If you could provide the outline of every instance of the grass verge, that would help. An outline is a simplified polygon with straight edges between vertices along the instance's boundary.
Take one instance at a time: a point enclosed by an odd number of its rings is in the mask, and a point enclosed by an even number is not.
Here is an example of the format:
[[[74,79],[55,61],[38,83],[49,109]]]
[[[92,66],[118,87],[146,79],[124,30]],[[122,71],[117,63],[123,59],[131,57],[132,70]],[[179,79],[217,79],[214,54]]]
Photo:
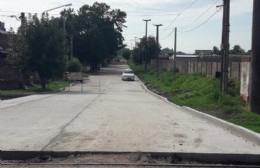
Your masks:
[[[64,88],[68,86],[69,86],[69,82],[63,81],[52,81],[47,85],[47,89],[46,91],[42,91],[41,86],[38,84],[34,84],[30,87],[28,89],[24,89],[8,90],[0,90],[0,98],[5,99],[24,96],[34,94],[40,93],[44,93],[55,92],[60,91],[60,89]]]
[[[247,111],[246,104],[242,100],[239,94],[239,84],[235,81],[231,80],[229,83],[229,89],[228,94],[224,94],[219,91],[219,81],[214,78],[201,75],[189,75],[177,74],[174,76],[172,72],[165,71],[161,71],[158,78],[156,74],[156,70],[149,66],[146,71],[142,66],[130,65],[135,72],[150,90],[165,97],[170,101],[181,106],[187,106],[209,114],[233,123],[247,128],[256,132],[260,133],[260,115],[252,113]]]

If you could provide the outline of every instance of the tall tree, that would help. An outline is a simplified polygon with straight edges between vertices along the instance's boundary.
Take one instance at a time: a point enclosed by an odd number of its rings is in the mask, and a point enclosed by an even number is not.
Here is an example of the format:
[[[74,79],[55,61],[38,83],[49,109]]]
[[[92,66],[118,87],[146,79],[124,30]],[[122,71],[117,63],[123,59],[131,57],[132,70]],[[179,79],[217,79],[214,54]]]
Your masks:
[[[121,55],[124,59],[129,60],[130,59],[131,51],[131,50],[127,48],[124,48],[119,51],[119,55]]]
[[[30,84],[28,79],[26,75],[27,75],[25,66],[26,62],[26,57],[27,45],[25,39],[26,25],[24,24],[18,28],[18,30],[16,34],[13,30],[13,29],[10,30],[8,36],[8,46],[9,46],[7,50],[7,59],[6,59],[9,64],[17,69],[19,78],[20,87],[23,88],[24,88],[25,84],[29,85]]]
[[[46,90],[46,85],[49,79],[55,76],[62,76],[64,69],[64,37],[63,30],[59,28],[58,23],[53,20],[49,20],[49,18],[45,16],[42,17],[40,21],[37,16],[33,16],[33,18],[28,22],[28,26],[26,32],[26,40],[28,47],[27,56],[28,54],[27,61],[27,68],[34,72],[36,72],[39,74],[41,85],[43,90]]]
[[[157,57],[160,52],[160,45],[157,44],[155,37],[151,36],[150,35],[147,39],[147,47],[149,54],[149,58],[146,58],[149,63],[150,61],[150,60]],[[144,50],[146,42],[145,37],[143,37],[138,44],[137,42],[137,49],[136,47],[133,51],[133,61],[138,64],[141,64],[144,58]]]
[[[79,58],[79,60],[85,64],[89,65],[93,68],[102,63],[108,62],[113,59],[116,55],[118,50],[124,47],[123,41],[124,39],[122,35],[123,28],[125,27],[124,22],[125,24],[126,13],[118,9],[112,10],[107,4],[103,3],[99,3],[95,2],[92,6],[88,5],[84,5],[80,8],[76,14],[71,10],[66,10],[61,13],[68,18],[70,18],[66,20],[66,27],[68,23],[69,30],[67,32],[74,35],[74,46],[75,56]]]

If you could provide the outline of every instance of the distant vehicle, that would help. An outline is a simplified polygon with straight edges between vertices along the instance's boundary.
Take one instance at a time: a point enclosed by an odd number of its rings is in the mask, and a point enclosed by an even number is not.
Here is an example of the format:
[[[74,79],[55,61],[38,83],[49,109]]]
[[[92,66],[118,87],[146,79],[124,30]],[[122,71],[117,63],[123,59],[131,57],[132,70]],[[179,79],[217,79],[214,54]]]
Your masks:
[[[130,69],[125,69],[122,74],[122,77],[121,77],[123,81],[127,80],[134,81],[135,80],[135,76],[134,72]]]

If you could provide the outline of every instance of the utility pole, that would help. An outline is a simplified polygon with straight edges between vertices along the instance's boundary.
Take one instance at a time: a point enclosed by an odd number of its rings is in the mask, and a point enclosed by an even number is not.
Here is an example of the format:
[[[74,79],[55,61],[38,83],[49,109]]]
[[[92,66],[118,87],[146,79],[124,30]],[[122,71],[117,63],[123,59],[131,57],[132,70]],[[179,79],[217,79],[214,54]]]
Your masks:
[[[228,78],[229,56],[229,41],[230,23],[229,19],[230,17],[230,0],[223,0],[223,21],[222,36],[221,53],[222,54],[221,61],[221,89],[223,93],[227,93],[228,87]]]
[[[69,62],[73,57],[73,44],[74,46],[73,41],[73,35],[71,35],[70,38],[70,53]]]
[[[175,32],[174,45],[174,53],[173,57],[174,55],[173,59],[174,57],[173,62],[173,74],[175,75],[176,66],[176,62],[177,48],[177,27],[175,27]]]
[[[156,24],[153,26],[156,26],[156,38],[157,44],[159,47],[159,27],[164,25],[160,24]],[[159,77],[159,50],[158,48],[158,53],[156,59],[156,66],[157,64],[156,68],[157,72],[157,77]]]
[[[258,0],[254,0],[253,5],[253,19],[252,38],[252,54],[250,78],[250,82],[249,99],[250,111],[256,113],[260,113],[260,67],[259,68],[260,61],[260,56],[259,58],[260,52],[260,46],[259,48],[260,40],[260,31],[259,33],[260,25],[260,1]]]
[[[145,46],[144,57],[145,69],[147,69],[147,64],[148,53],[147,49],[148,51],[147,40],[147,36],[148,22],[152,20],[150,19],[144,19],[142,20],[146,22],[145,31]]]

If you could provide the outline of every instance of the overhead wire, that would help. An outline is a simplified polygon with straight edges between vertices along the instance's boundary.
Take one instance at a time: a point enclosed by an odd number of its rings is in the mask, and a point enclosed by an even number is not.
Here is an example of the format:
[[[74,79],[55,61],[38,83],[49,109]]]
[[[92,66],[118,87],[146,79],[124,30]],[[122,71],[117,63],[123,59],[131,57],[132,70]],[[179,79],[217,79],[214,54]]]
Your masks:
[[[220,6],[218,10],[215,11],[217,12],[215,12],[203,22],[197,26],[189,30],[185,31],[179,31],[177,32],[185,33],[193,31],[199,28],[210,21],[210,19],[214,17],[218,12],[220,12],[223,7],[221,5],[221,8]]]
[[[191,22],[181,27],[181,29],[182,29],[186,27],[191,25],[197,21],[207,13],[208,13],[210,9],[211,9],[217,4],[219,0],[216,0],[210,7],[205,10],[207,11],[205,11]]]
[[[222,8],[221,6],[219,9],[218,9],[211,15],[203,22],[197,26],[189,30],[185,31],[179,31],[177,32],[185,33],[193,31],[199,28],[205,24],[209,22],[209,20],[215,16]],[[169,37],[174,33],[174,27],[171,32],[164,38],[161,40],[165,40]],[[215,1],[214,5],[216,3]]]
[[[184,12],[195,4],[198,0],[194,0],[190,3],[180,12],[178,14],[170,23],[165,29],[165,30],[169,29],[170,25],[171,27],[172,25]]]

